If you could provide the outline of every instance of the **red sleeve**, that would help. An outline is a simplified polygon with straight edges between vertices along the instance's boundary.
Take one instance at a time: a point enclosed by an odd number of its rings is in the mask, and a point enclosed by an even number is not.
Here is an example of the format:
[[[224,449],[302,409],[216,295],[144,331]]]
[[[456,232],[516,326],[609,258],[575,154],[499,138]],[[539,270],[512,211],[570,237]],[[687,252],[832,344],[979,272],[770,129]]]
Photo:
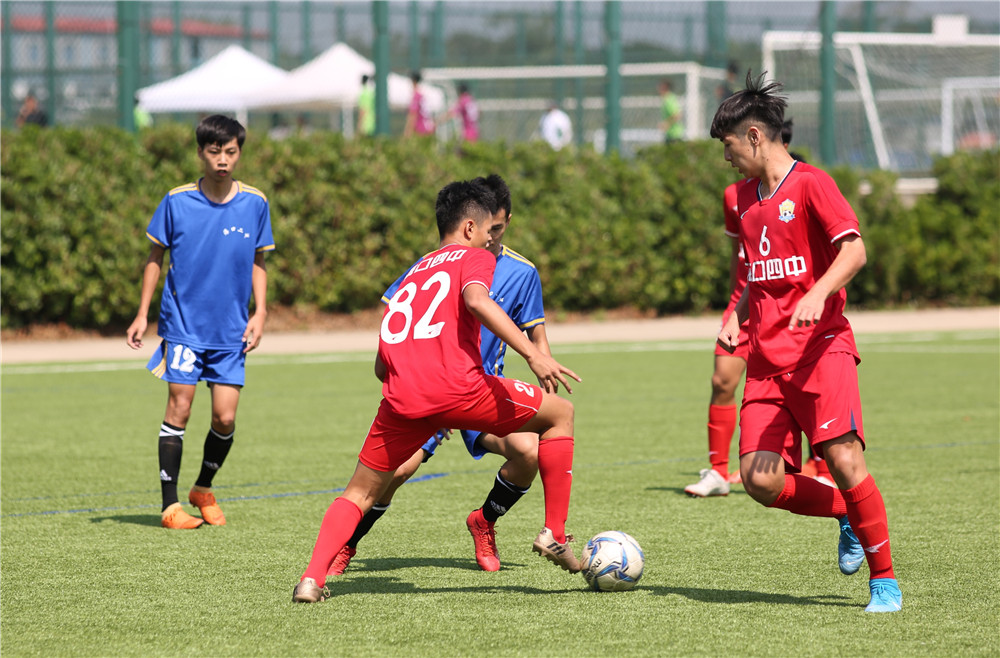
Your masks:
[[[468,285],[477,283],[482,285],[489,291],[496,265],[496,258],[492,253],[485,249],[472,248],[467,253],[461,275],[461,290],[463,291]]]
[[[724,204],[725,232],[727,236],[734,238],[739,238],[739,216],[737,206],[737,184],[733,183],[726,187],[723,200]]]
[[[834,242],[849,234],[861,235],[857,216],[829,174],[819,169],[810,167],[810,194],[806,195],[810,217],[816,218],[831,241]]]

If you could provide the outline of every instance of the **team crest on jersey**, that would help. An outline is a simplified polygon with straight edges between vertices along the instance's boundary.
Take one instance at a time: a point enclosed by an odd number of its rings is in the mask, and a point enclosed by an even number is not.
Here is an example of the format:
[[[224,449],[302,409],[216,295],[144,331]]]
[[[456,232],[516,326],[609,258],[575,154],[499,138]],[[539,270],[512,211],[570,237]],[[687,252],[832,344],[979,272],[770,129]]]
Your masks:
[[[250,233],[244,231],[243,227],[230,226],[232,227],[222,229],[225,236],[232,234],[242,235],[246,239],[250,239],[251,237]]]
[[[779,206],[779,220],[787,223],[795,218],[795,203],[789,199],[785,199]]]

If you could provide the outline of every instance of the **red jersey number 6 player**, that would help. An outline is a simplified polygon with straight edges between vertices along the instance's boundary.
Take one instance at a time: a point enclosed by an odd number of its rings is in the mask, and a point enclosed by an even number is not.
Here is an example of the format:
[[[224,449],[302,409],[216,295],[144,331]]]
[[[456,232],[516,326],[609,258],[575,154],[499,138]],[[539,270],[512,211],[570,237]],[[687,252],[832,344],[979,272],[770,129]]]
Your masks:
[[[833,517],[840,519],[839,566],[844,574],[854,574],[867,557],[870,570],[870,613],[901,610],[902,597],[893,570],[886,513],[882,496],[867,468],[857,372],[858,354],[852,330],[843,313],[846,301],[845,286],[866,263],[866,253],[855,214],[827,173],[791,158],[780,139],[786,104],[779,83],[764,84],[763,74],[754,80],[748,72],[745,89],[724,100],[714,116],[710,134],[723,143],[725,158],[751,181],[740,187],[737,202],[743,246],[748,266],[747,287],[719,335],[719,344],[730,350],[738,346],[740,323],[748,319],[749,348],[746,381],[740,419],[740,469],[745,491],[759,503],[804,515]],[[800,474],[802,432],[827,463],[838,488],[831,488]]]

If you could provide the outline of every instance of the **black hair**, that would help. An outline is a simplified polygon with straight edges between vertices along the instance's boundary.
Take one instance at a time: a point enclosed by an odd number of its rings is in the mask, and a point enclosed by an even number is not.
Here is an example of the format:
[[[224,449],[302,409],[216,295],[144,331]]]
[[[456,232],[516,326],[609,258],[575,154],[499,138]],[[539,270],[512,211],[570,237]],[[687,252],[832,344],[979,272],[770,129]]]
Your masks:
[[[789,151],[789,154],[793,159],[803,163],[807,163],[806,158],[801,154],[793,151]]]
[[[416,70],[411,72],[410,77],[411,81],[415,84],[421,82],[422,76],[420,72]]]
[[[507,217],[511,216],[512,206],[510,189],[502,177],[495,173],[493,173],[484,178],[480,176],[472,181],[484,185],[492,191],[495,197],[496,203],[491,209],[493,215],[502,208],[505,212]]]
[[[463,82],[464,83],[459,83],[457,87],[457,91],[461,94],[467,93],[469,90],[469,88],[467,84]]]
[[[765,84],[765,72],[754,78],[749,69],[746,78],[746,88],[736,92],[720,104],[713,119],[710,133],[713,138],[722,140],[728,135],[736,133],[750,121],[762,125],[766,137],[771,140],[778,139],[784,122],[784,111],[788,105],[784,97],[776,94],[783,89],[782,83],[774,81]]]
[[[793,132],[793,119],[789,119],[783,122],[781,132],[781,137],[783,144],[790,144],[792,140]]]
[[[437,223],[440,237],[443,238],[454,231],[463,219],[471,218],[478,223],[490,219],[493,213],[492,209],[498,207],[495,195],[492,190],[483,183],[474,180],[452,182],[441,189],[437,196],[435,210]]]
[[[196,137],[199,148],[203,148],[208,145],[223,145],[235,138],[241,150],[246,136],[245,128],[235,119],[219,114],[206,117],[199,123],[196,129]]]
[[[363,74],[361,80],[362,85],[366,85],[369,80],[369,75],[365,74]]]

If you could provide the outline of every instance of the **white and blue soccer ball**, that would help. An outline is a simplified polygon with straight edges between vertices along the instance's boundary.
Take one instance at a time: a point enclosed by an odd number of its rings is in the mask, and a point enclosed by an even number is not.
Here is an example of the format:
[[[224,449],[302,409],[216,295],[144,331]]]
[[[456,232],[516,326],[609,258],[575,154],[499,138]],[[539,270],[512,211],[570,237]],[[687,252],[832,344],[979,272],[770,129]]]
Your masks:
[[[644,568],[644,554],[638,542],[628,534],[618,531],[608,531],[597,534],[586,543],[582,552],[581,572],[590,589],[597,591],[626,591],[634,588],[642,575]]]

